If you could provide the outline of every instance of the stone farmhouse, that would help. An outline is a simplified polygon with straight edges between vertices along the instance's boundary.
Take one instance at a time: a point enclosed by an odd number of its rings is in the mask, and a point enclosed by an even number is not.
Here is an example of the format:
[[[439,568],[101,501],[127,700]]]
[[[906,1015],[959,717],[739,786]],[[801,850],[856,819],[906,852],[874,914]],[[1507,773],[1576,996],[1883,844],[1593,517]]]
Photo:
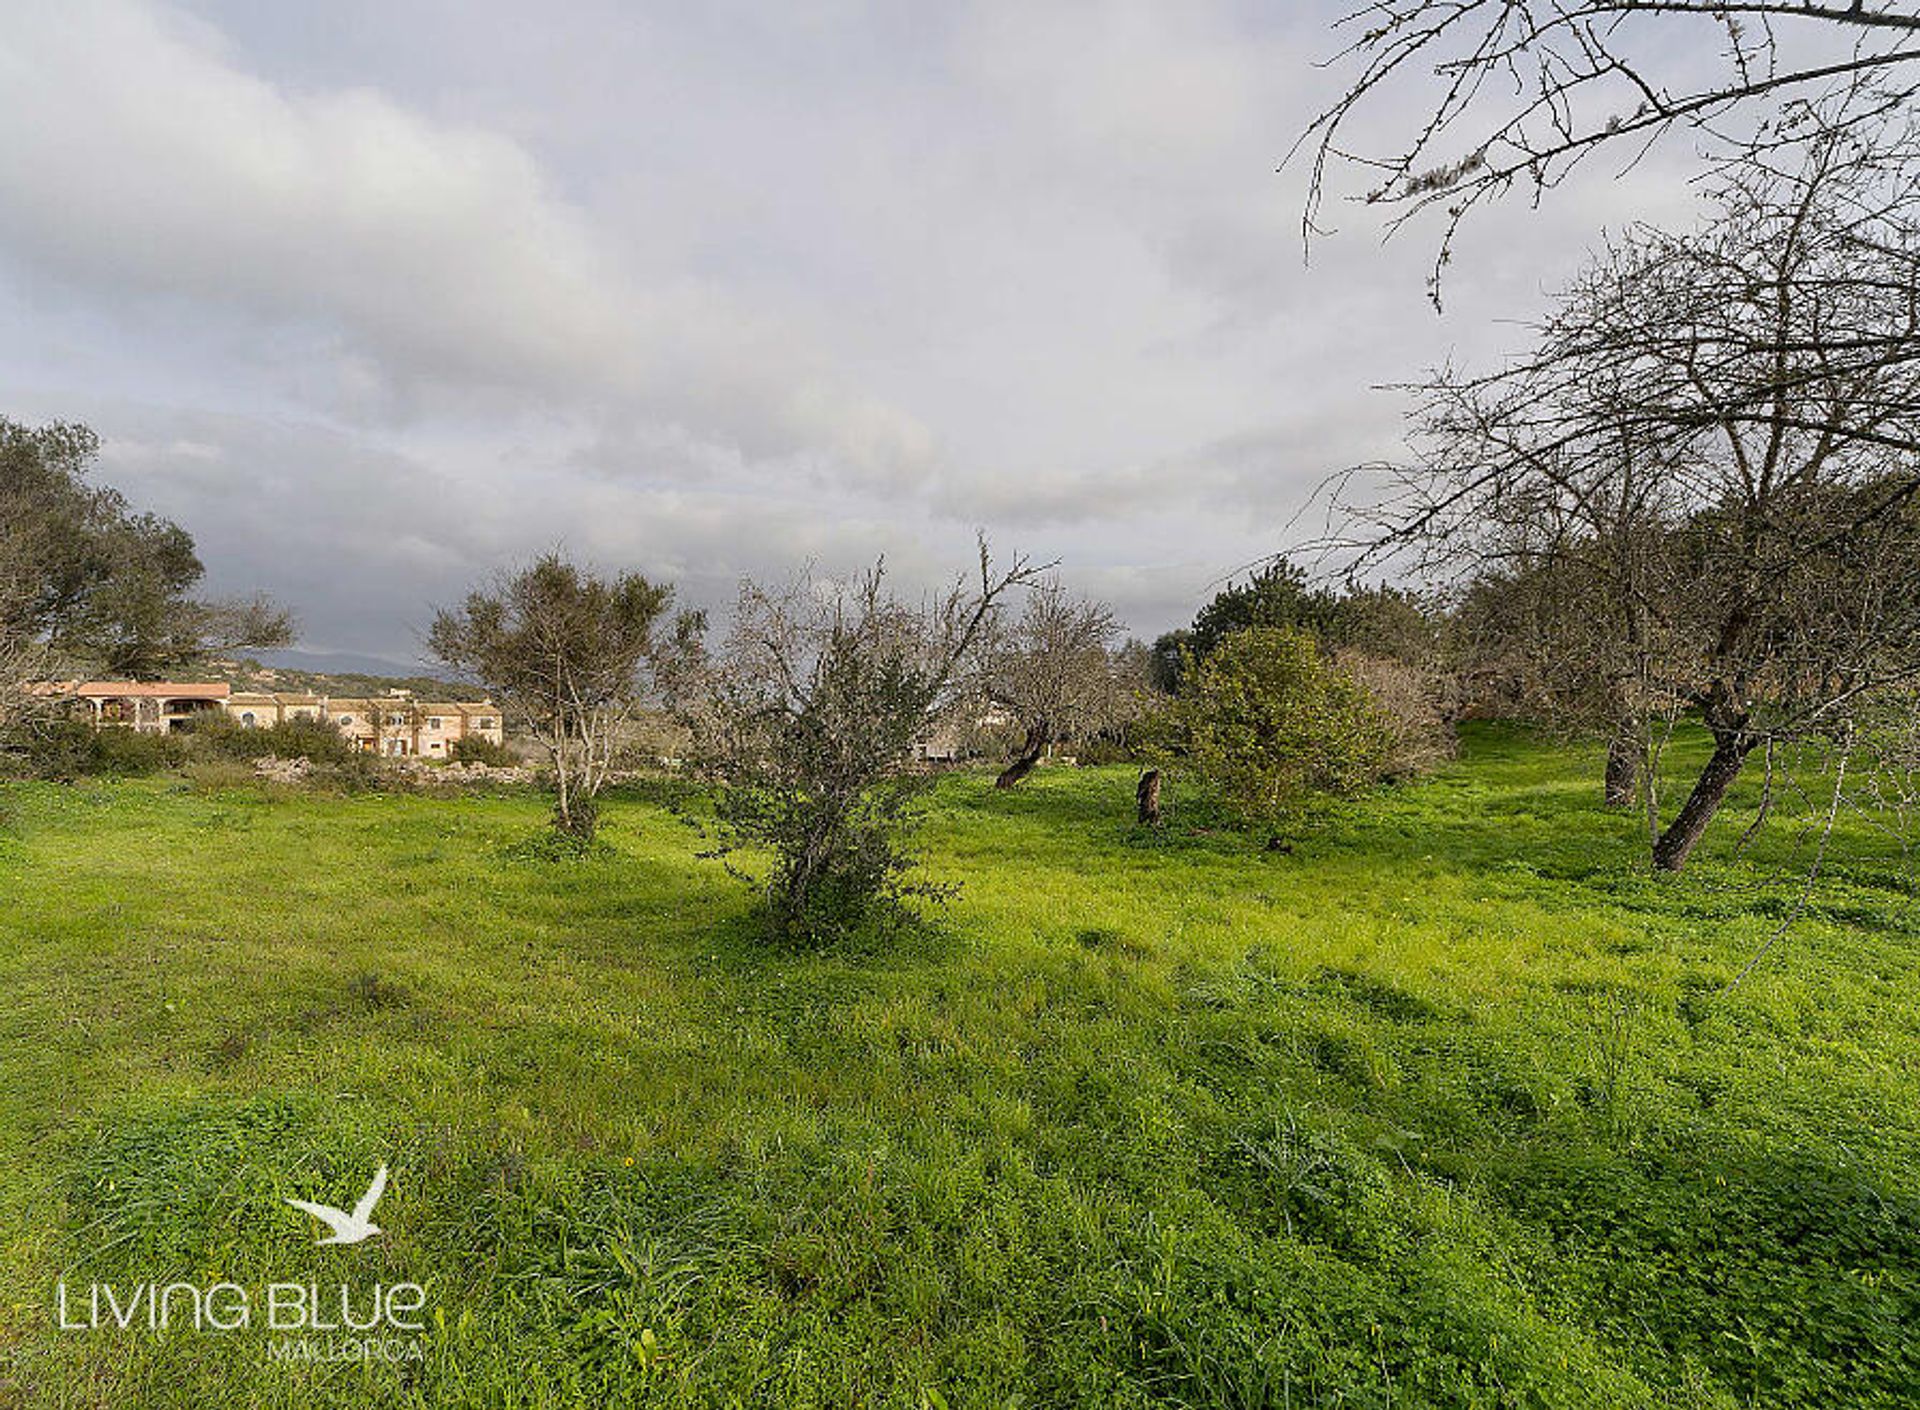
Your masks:
[[[504,738],[500,709],[490,701],[466,702],[421,700],[399,691],[376,697],[335,697],[307,694],[236,692],[226,683],[95,681],[75,681],[49,685],[45,693],[74,701],[88,711],[95,727],[125,727],[148,733],[184,732],[209,713],[223,713],[244,727],[263,728],[298,719],[331,724],[359,749],[389,757],[449,758],[461,738],[480,738],[499,745]]]

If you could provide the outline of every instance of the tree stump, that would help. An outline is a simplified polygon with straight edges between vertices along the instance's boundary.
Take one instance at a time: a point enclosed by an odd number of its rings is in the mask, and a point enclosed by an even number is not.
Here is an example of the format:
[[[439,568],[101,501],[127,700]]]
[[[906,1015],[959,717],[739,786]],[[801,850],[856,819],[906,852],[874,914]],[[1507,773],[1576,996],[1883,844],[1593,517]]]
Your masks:
[[[1161,820],[1161,772],[1156,768],[1143,772],[1138,784],[1136,794],[1138,825],[1157,827]]]

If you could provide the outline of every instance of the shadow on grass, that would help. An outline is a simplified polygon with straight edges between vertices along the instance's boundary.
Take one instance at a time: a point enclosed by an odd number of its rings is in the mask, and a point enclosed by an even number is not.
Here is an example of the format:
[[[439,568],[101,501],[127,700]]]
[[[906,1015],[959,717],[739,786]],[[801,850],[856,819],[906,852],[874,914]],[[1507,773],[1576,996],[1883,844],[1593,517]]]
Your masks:
[[[772,931],[765,906],[741,888],[747,907],[718,921],[701,939],[706,958],[731,976],[752,982],[774,973],[793,974],[824,968],[881,973],[947,969],[972,943],[964,931],[949,923],[939,903],[920,901],[915,910],[884,918],[872,917],[839,937],[808,945],[785,940]]]

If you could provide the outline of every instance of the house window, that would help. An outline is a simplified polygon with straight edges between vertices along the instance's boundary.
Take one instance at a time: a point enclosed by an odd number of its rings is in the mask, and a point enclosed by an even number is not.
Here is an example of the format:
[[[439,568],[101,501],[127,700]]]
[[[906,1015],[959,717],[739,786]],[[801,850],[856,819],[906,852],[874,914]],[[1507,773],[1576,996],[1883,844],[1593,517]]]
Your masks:
[[[441,717],[429,717],[426,723],[429,730],[437,731],[443,729],[443,723]]]
[[[253,727],[256,723],[256,717],[253,712],[250,711],[241,713],[240,722],[244,727]]]
[[[351,726],[354,721],[353,716],[349,714],[344,714],[339,717],[339,724],[343,727]]]
[[[482,730],[487,730],[495,727],[495,721],[490,718],[483,717],[475,720],[475,728]]]
[[[403,714],[395,713],[391,713],[386,716],[386,723],[390,726],[404,726],[407,722],[407,717]]]

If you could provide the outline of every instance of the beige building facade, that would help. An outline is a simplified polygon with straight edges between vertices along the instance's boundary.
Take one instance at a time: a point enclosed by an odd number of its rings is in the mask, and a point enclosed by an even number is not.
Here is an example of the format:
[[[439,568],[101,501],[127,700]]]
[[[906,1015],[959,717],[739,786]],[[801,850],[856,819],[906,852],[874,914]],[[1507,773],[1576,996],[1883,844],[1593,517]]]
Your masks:
[[[87,719],[96,727],[112,726],[129,728],[142,733],[166,733],[188,729],[196,719],[210,712],[219,713],[232,691],[226,683],[102,681],[50,682],[35,689],[44,696],[75,701],[85,710]]]
[[[500,710],[491,702],[422,701],[405,692],[355,698],[283,693],[235,692],[227,683],[189,682],[71,681],[43,686],[44,693],[78,702],[95,727],[127,727],[143,733],[185,732],[208,713],[223,714],[244,727],[265,728],[296,719],[331,724],[360,750],[388,757],[450,758],[461,739],[480,738],[498,746],[505,738]]]
[[[233,693],[223,703],[224,712],[244,727],[268,727],[290,720],[301,719],[331,724],[360,750],[388,757],[450,758],[459,740],[476,737],[498,746],[504,739],[500,710],[491,702],[426,701],[402,694],[355,698],[279,693]]]

